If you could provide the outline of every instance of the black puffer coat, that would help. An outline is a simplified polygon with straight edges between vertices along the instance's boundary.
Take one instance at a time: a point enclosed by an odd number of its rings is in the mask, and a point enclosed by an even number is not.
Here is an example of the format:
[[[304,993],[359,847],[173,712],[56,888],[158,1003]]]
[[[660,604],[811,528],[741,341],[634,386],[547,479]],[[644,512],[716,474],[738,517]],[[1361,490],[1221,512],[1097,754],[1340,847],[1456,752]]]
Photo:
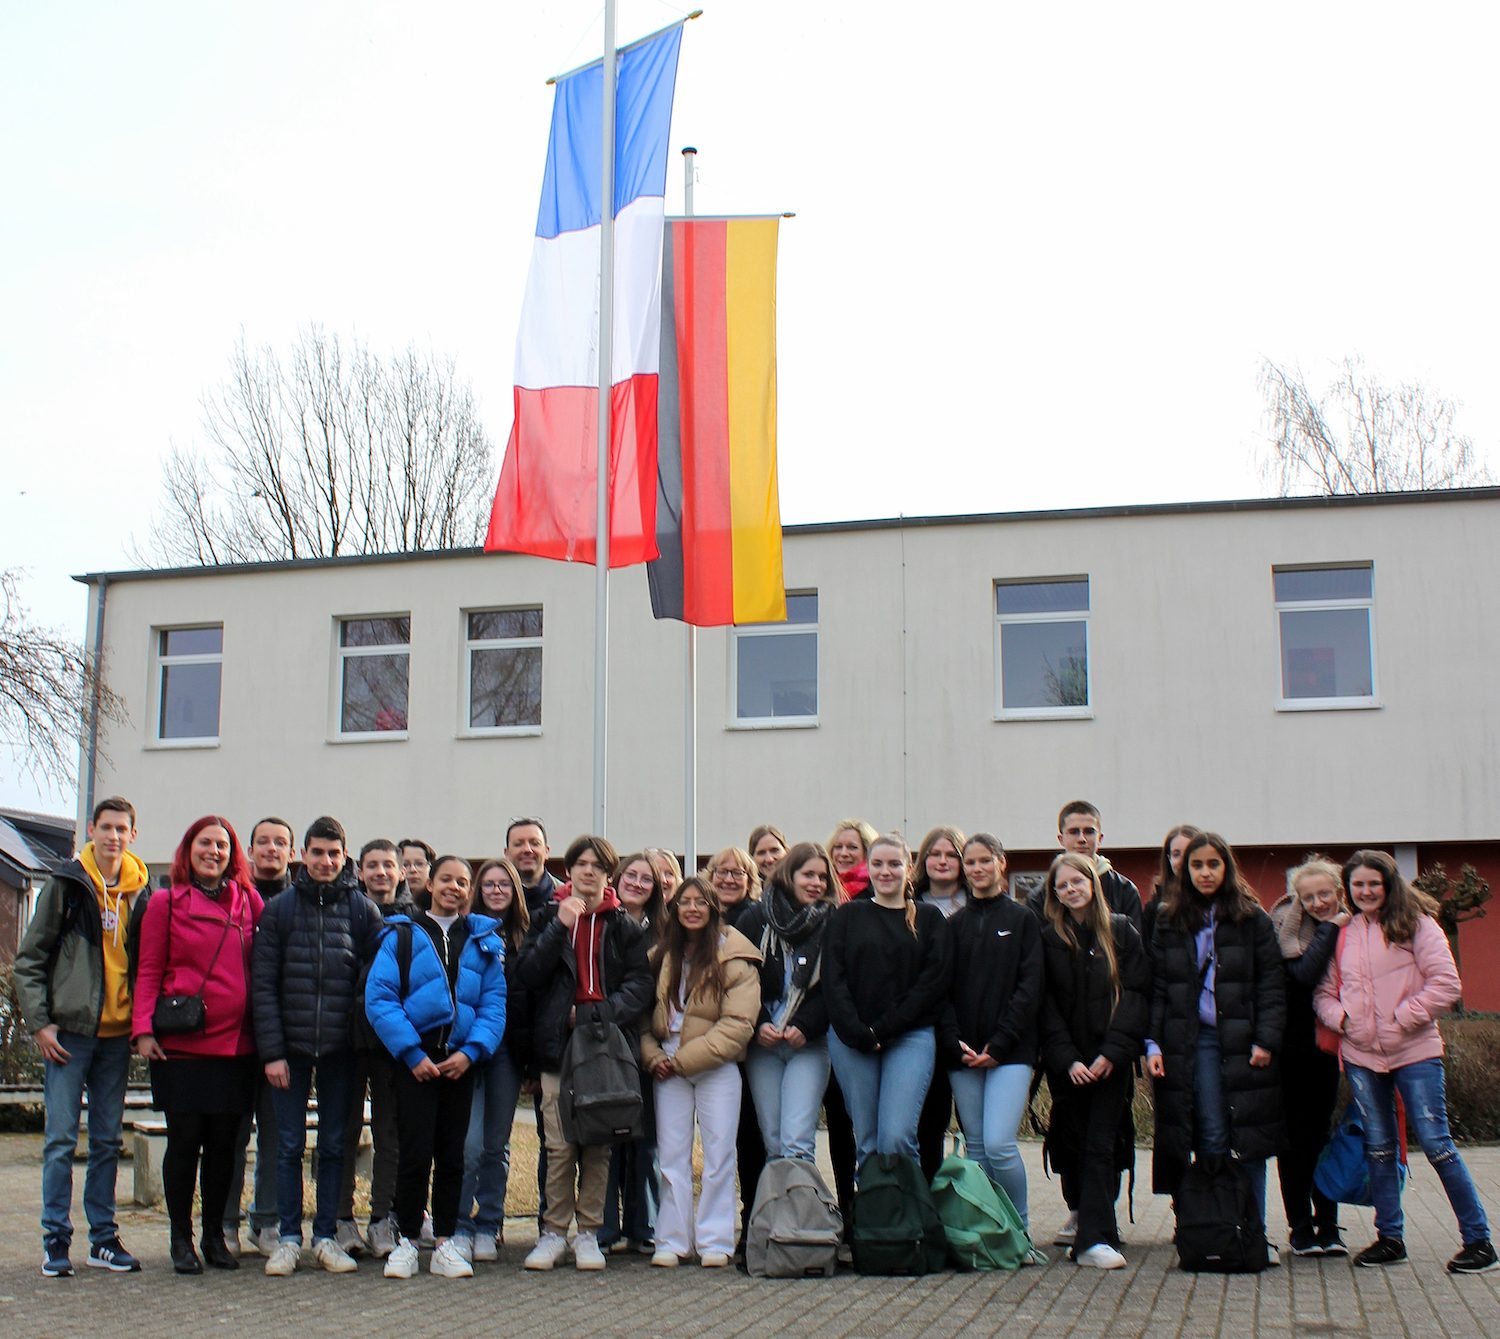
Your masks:
[[[1026,908],[1005,895],[986,898],[973,897],[945,923],[950,942],[952,972],[949,995],[938,1022],[939,1066],[956,1069],[962,1066],[961,1041],[975,1051],[988,1052],[1000,1065],[1023,1064],[1031,1067],[1036,1062],[1042,981],[1042,960],[1039,924]]]
[[[1101,1054],[1118,1070],[1128,1068],[1139,1054],[1149,1021],[1151,980],[1146,955],[1137,931],[1127,916],[1114,913],[1111,920],[1121,995],[1117,1006],[1106,960],[1089,935],[1086,951],[1075,951],[1049,922],[1041,930],[1044,982],[1041,1016],[1042,1061],[1049,1076],[1064,1081],[1075,1061],[1089,1066]]]
[[[276,898],[260,920],[252,956],[253,1011],[257,1048],[263,1063],[292,1058],[311,1060],[352,1047],[355,1012],[363,1009],[358,987],[362,967],[375,953],[383,921],[379,911],[364,894],[348,866],[332,884],[317,884],[303,869],[293,886]]]
[[[528,1069],[558,1072],[570,1032],[567,1020],[577,993],[577,965],[572,936],[557,915],[558,902],[546,905],[533,921],[516,961],[514,977],[525,993],[525,1009],[530,1025],[526,1048]],[[655,981],[648,959],[646,932],[620,907],[606,913],[600,951],[604,1014],[622,1029],[633,1046],[643,1017],[654,999]]]
[[[1285,971],[1270,918],[1258,908],[1242,922],[1217,919],[1214,934],[1216,1012],[1231,1148],[1244,1159],[1273,1157],[1285,1140],[1279,1060],[1286,1023]],[[1199,1025],[1198,1006],[1201,987],[1193,933],[1176,927],[1163,914],[1156,922],[1152,955],[1154,979],[1150,1037],[1161,1047],[1166,1074],[1153,1085],[1156,1126],[1152,1179],[1156,1194],[1174,1194],[1191,1157],[1195,1109],[1193,1082]],[[1272,1064],[1260,1070],[1249,1065],[1251,1047],[1257,1045],[1272,1053]]]

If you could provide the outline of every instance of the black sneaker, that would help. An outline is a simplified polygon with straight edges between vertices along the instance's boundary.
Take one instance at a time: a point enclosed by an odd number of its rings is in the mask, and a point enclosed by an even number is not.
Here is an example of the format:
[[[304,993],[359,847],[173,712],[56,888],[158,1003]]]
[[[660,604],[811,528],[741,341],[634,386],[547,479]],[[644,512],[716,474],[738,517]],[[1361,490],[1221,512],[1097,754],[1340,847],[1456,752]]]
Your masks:
[[[1484,1273],[1500,1268],[1495,1249],[1490,1240],[1484,1239],[1464,1246],[1462,1250],[1447,1263],[1448,1272],[1458,1274]]]
[[[1325,1257],[1344,1257],[1348,1255],[1348,1249],[1342,1238],[1339,1228],[1335,1226],[1330,1229],[1320,1229],[1317,1233],[1317,1240],[1320,1252]]]
[[[141,1262],[126,1249],[117,1235],[104,1243],[91,1245],[86,1264],[91,1267],[104,1269],[114,1272],[135,1272],[141,1269]]]
[[[1403,1239],[1382,1237],[1358,1253],[1355,1258],[1356,1265],[1363,1267],[1378,1267],[1404,1263],[1408,1258]]]
[[[41,1273],[46,1277],[73,1277],[75,1272],[70,1259],[70,1240],[59,1235],[44,1237],[44,1260]]]
[[[1323,1256],[1324,1249],[1310,1226],[1301,1226],[1292,1230],[1290,1237],[1290,1250],[1295,1257],[1306,1257]]]

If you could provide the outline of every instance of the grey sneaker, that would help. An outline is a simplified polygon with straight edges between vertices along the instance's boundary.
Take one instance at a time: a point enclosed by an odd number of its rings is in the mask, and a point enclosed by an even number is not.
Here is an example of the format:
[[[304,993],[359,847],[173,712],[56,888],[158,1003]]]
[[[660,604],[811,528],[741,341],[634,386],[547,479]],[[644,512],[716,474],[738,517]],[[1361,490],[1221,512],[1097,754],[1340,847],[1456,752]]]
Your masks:
[[[473,1263],[475,1239],[473,1235],[464,1233],[459,1233],[448,1239],[448,1243],[451,1248],[450,1254],[455,1254],[466,1263]],[[435,1249],[442,1249],[441,1246]]]
[[[357,1259],[368,1254],[369,1247],[356,1222],[352,1220],[339,1220],[336,1225],[335,1241],[339,1248],[352,1258]]]
[[[472,1250],[469,1258],[474,1262],[492,1262],[498,1260],[498,1242],[496,1237],[488,1234],[480,1234],[472,1239]]]
[[[370,1222],[368,1234],[369,1250],[373,1257],[380,1259],[389,1257],[396,1247],[400,1236],[393,1218],[387,1217]]]
[[[417,1244],[421,1250],[431,1250],[435,1248],[436,1242],[432,1219],[430,1213],[424,1212],[422,1224]]]
[[[262,1256],[268,1258],[273,1254],[280,1243],[279,1230],[274,1227],[265,1227],[252,1235],[253,1248]]]

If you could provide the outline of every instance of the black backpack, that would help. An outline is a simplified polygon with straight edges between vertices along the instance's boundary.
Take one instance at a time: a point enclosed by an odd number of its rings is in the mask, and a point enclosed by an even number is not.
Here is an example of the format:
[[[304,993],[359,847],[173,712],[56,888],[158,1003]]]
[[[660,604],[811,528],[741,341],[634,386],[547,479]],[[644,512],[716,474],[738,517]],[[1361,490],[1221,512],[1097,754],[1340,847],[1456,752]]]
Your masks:
[[[928,1185],[917,1162],[900,1154],[871,1154],[859,1170],[858,1187],[851,1208],[851,1245],[855,1270],[862,1274],[889,1275],[919,1275],[941,1271],[947,1263],[947,1238]]]
[[[580,1146],[610,1145],[640,1139],[644,1131],[640,1071],[634,1050],[620,1027],[605,1017],[596,1005],[579,1005],[579,1020],[567,1043],[561,1063],[559,1086],[559,1115],[565,1141]]]
[[[1251,1273],[1263,1271],[1268,1265],[1268,1250],[1262,1213],[1251,1190],[1248,1174],[1237,1159],[1227,1156],[1196,1157],[1184,1174],[1174,1200],[1176,1227],[1174,1238],[1181,1269],[1194,1272]]]

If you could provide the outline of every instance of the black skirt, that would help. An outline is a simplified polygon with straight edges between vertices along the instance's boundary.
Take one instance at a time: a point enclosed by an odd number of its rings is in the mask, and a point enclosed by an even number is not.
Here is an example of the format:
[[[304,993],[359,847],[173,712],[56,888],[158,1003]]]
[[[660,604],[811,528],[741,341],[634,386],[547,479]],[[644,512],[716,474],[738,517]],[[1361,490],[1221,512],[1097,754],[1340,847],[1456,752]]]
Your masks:
[[[254,1054],[236,1057],[180,1057],[150,1063],[153,1105],[166,1113],[203,1114],[247,1114],[253,1110],[259,1066]]]

